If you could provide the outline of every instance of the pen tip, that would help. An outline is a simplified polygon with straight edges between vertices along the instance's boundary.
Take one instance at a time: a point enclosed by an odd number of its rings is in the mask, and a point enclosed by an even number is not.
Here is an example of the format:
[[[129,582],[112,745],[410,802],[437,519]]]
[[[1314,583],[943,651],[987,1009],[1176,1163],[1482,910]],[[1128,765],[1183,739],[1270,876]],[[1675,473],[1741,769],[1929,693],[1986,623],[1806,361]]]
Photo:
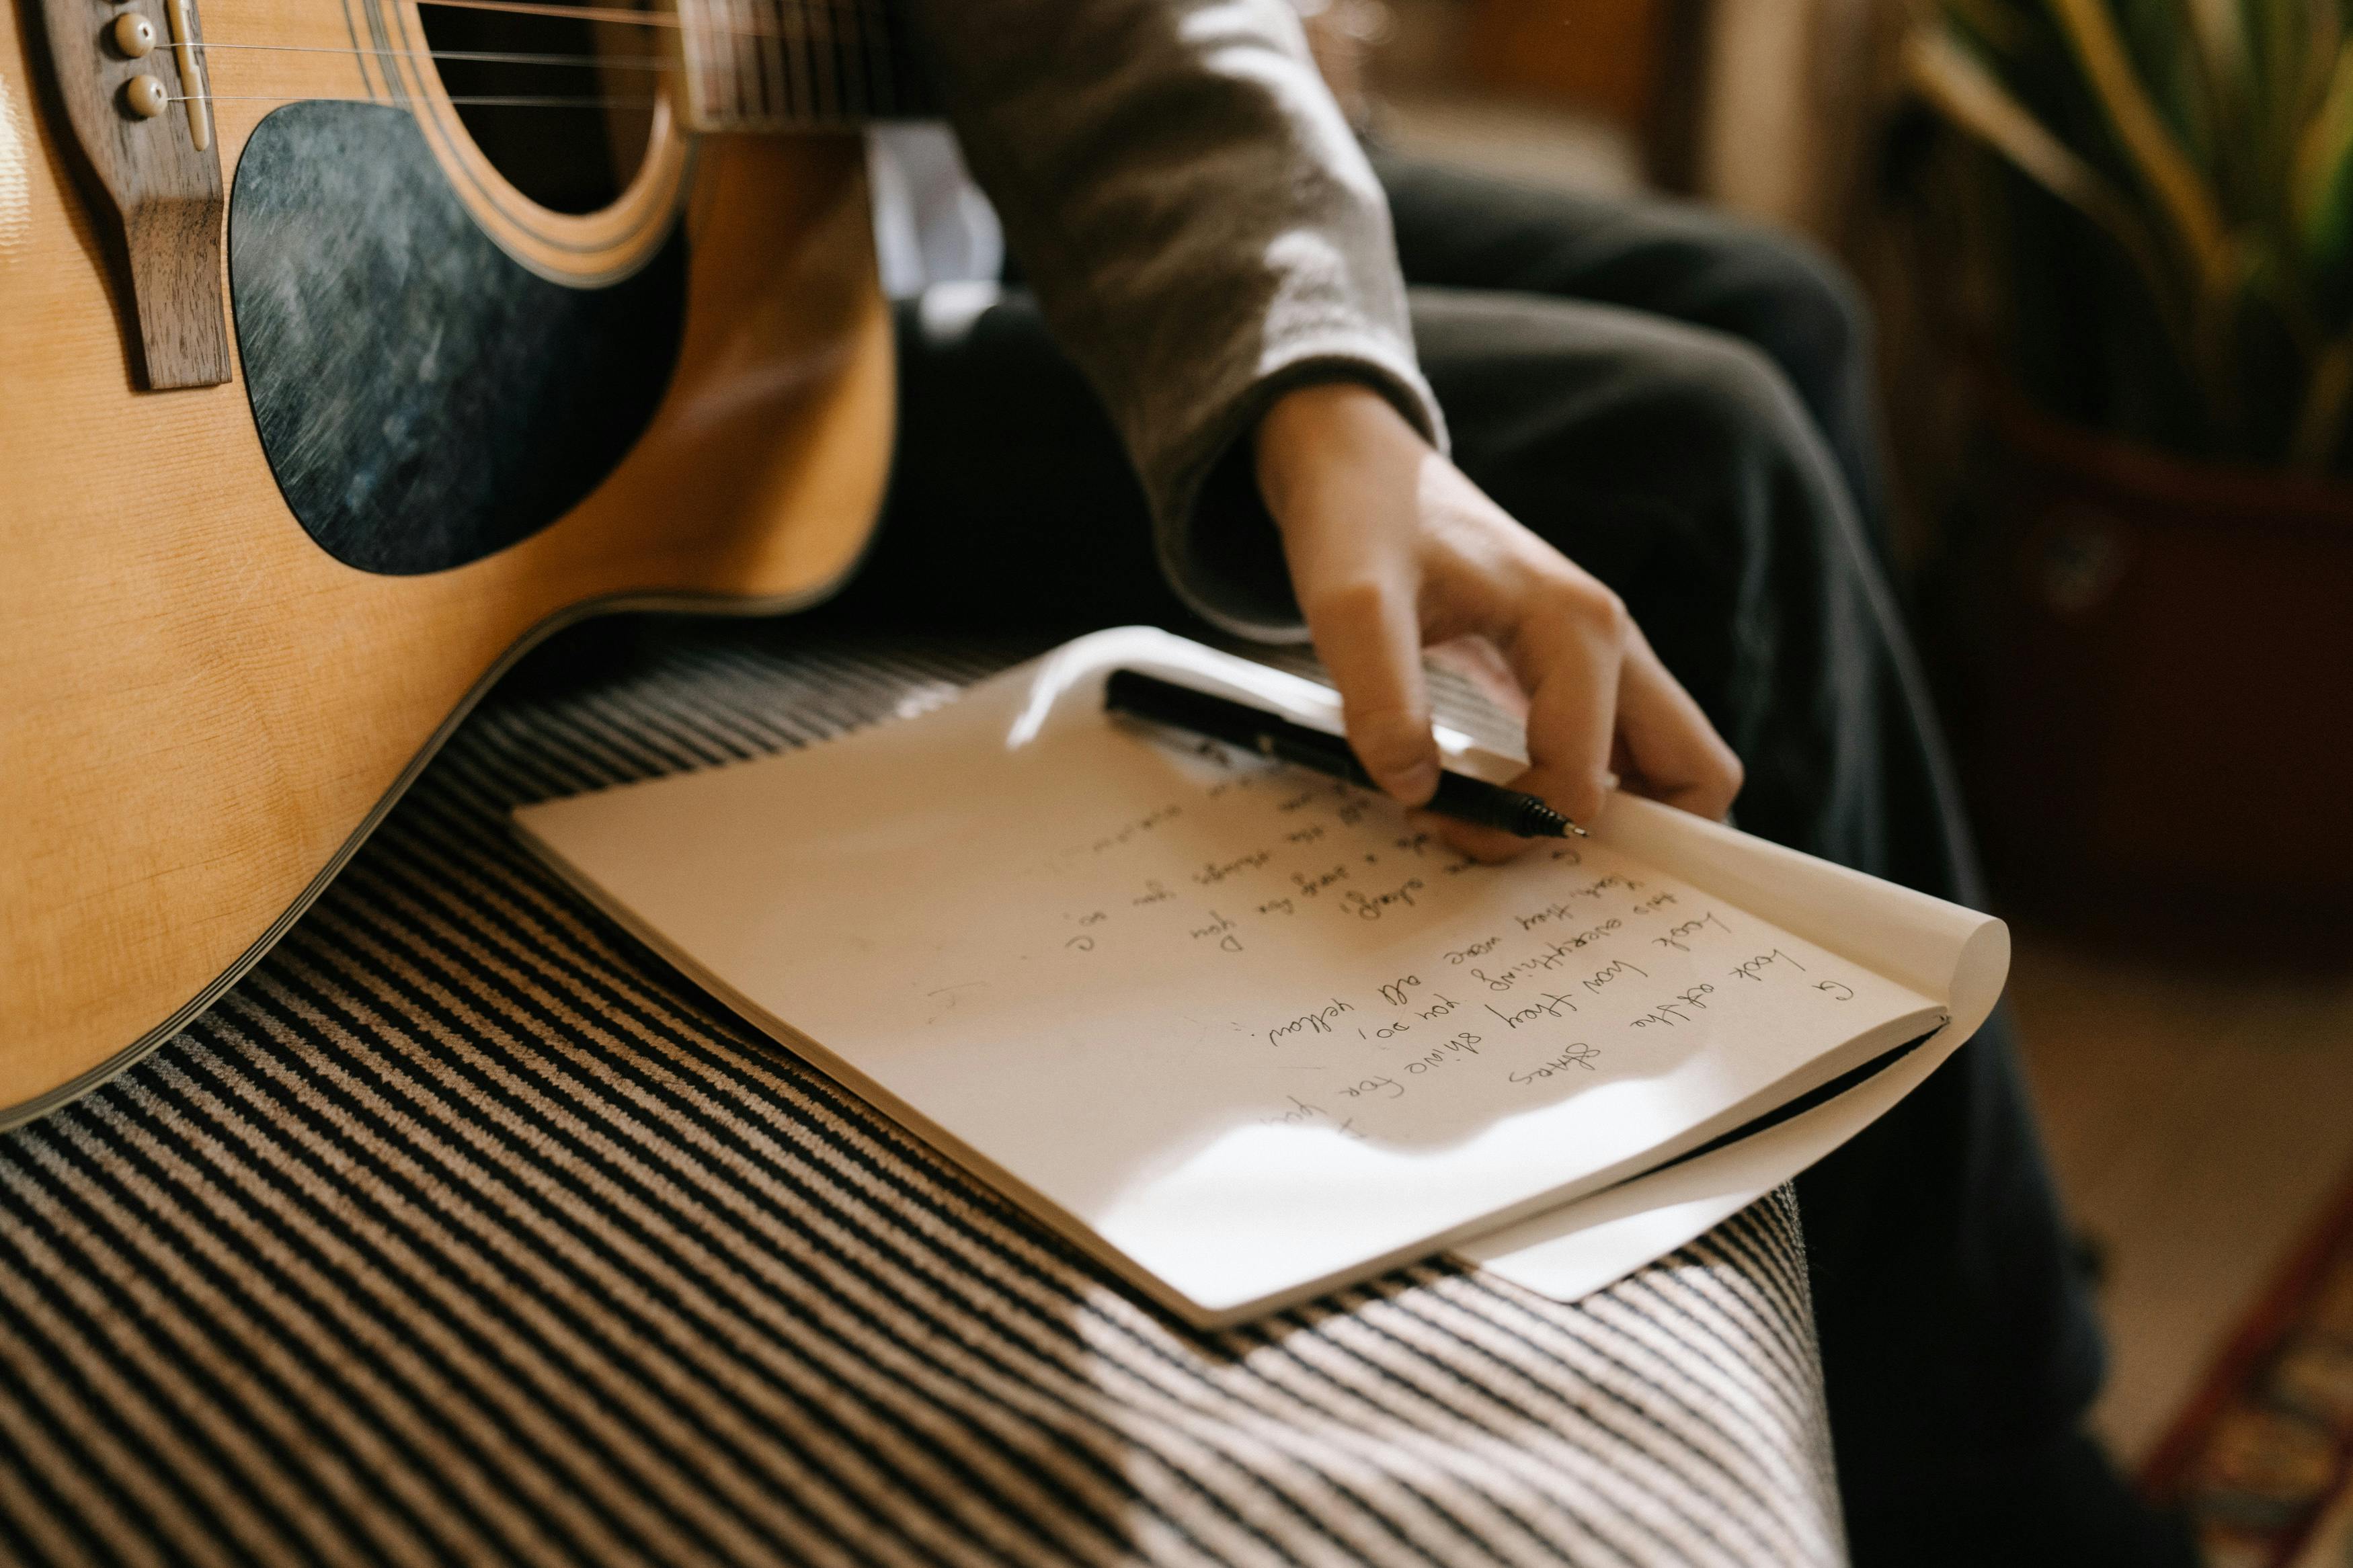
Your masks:
[[[1534,796],[1523,796],[1516,832],[1522,837],[1589,837],[1585,830],[1570,819]]]

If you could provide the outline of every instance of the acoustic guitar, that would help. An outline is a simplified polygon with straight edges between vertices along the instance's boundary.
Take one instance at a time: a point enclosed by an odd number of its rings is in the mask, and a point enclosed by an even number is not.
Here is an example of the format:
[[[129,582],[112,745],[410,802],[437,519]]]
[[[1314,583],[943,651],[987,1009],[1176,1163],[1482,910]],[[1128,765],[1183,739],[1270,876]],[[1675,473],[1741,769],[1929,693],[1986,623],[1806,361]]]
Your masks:
[[[102,1080],[172,1034],[251,965],[315,897],[489,682],[530,643],[578,616],[624,606],[775,611],[817,598],[849,570],[878,512],[893,408],[888,312],[877,291],[858,117],[910,106],[891,18],[860,0],[674,0],[659,11],[609,0],[0,0],[0,1126],[26,1120]]]

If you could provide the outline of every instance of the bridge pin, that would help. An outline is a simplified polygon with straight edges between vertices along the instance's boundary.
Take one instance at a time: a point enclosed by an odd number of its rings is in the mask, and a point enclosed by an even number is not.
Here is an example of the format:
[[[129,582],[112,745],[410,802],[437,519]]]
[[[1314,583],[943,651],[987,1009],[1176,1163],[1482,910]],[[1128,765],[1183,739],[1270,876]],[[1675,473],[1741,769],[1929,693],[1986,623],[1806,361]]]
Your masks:
[[[110,36],[117,49],[127,58],[139,58],[150,54],[156,46],[158,36],[153,25],[142,15],[133,10],[117,15],[111,27]]]
[[[153,119],[163,114],[168,106],[169,95],[163,82],[155,76],[143,73],[133,78],[124,87],[124,101],[131,111],[142,119]]]

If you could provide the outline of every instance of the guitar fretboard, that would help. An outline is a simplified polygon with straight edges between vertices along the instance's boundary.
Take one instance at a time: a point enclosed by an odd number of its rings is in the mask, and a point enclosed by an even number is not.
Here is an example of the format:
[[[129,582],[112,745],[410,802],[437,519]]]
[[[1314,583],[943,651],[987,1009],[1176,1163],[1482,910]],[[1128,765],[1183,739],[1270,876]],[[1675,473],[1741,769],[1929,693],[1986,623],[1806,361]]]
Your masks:
[[[926,112],[927,100],[906,47],[906,32],[886,0],[676,0],[684,67],[680,106],[688,129],[696,132],[774,132],[840,126],[869,119],[903,117]]]

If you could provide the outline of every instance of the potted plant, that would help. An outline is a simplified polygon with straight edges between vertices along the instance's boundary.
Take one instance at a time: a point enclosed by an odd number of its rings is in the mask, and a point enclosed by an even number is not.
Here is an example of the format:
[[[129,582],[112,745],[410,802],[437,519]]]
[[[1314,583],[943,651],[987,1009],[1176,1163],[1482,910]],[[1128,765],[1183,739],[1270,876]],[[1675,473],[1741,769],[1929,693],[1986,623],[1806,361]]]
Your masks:
[[[2235,917],[2253,908],[2343,926],[2353,879],[2353,6],[2339,0],[1941,0],[1925,9],[1905,45],[1907,84],[1976,150],[1952,229],[1967,258],[1985,405],[2003,461],[1970,639],[1975,782],[1997,864],[2032,890],[2077,893],[2094,906]]]

